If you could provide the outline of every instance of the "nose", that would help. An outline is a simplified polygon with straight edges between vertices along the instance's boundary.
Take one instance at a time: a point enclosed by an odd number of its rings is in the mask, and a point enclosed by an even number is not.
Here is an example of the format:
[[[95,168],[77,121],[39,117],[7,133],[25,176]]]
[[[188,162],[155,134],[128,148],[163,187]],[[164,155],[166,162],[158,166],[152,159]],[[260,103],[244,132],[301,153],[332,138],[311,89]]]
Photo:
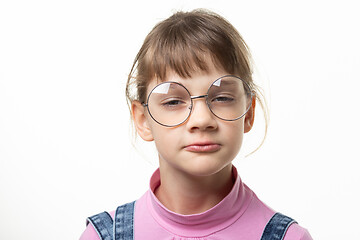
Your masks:
[[[193,131],[199,130],[204,131],[209,131],[213,130],[217,128],[217,123],[215,115],[211,112],[207,104],[205,99],[206,95],[195,97],[194,97],[192,102],[192,106],[191,113],[188,120],[186,124],[188,130]]]

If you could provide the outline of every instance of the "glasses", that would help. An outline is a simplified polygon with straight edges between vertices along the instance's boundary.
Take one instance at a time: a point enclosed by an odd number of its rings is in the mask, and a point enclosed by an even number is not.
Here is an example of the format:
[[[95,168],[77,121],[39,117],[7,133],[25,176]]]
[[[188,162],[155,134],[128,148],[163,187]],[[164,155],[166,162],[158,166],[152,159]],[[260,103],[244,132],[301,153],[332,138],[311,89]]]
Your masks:
[[[217,79],[212,83],[208,89],[207,94],[196,96],[192,96],[185,86],[177,82],[163,82],[154,87],[147,98],[147,103],[143,103],[143,106],[147,108],[150,115],[154,121],[163,126],[168,127],[172,127],[177,126],[187,121],[193,109],[193,100],[204,98],[209,109],[217,118],[227,121],[234,121],[243,117],[250,108],[252,100],[253,94],[248,84],[236,76],[228,75]]]

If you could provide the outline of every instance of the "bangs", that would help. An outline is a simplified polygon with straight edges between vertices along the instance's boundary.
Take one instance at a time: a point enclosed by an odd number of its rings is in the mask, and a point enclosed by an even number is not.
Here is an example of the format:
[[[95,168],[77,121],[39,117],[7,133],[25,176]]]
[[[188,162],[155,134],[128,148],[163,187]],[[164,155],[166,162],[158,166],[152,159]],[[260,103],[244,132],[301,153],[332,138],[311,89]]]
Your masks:
[[[174,18],[155,27],[151,35],[148,39],[147,49],[143,63],[144,65],[140,67],[148,74],[148,79],[156,78],[161,81],[165,81],[167,77],[167,73],[171,71],[183,78],[190,78],[194,72],[202,71],[207,73],[212,65],[219,69],[224,70],[230,74],[236,74],[236,67],[240,62],[236,53],[236,47],[232,40],[223,30],[224,26],[220,26],[205,24],[209,21],[203,17],[182,17],[175,15]]]
[[[191,78],[193,73],[200,71],[208,73],[211,64],[219,67],[217,61],[216,63],[212,60],[215,57],[211,55],[209,50],[207,49],[197,47],[197,49],[192,49],[194,48],[188,45],[181,46],[177,45],[173,47],[167,46],[162,46],[162,48],[157,48],[153,53],[148,56],[150,58],[145,62],[148,64],[147,68],[151,78],[155,77],[162,81],[166,81],[167,77],[167,73],[173,72],[183,78]]]

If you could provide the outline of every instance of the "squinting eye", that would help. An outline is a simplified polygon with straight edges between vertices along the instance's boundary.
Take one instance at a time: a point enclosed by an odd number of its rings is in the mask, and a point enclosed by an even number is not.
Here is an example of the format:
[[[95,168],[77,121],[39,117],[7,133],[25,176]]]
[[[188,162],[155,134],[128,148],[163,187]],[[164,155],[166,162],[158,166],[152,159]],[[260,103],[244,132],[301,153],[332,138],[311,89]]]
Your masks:
[[[175,106],[181,104],[181,101],[179,100],[173,100],[165,102],[161,105],[170,106]]]
[[[214,98],[210,101],[213,102],[219,102],[228,103],[234,101],[234,98],[226,96],[219,96]]]
[[[165,100],[160,104],[164,107],[170,107],[172,108],[185,106],[188,104],[186,102],[180,99],[168,99],[166,100]]]

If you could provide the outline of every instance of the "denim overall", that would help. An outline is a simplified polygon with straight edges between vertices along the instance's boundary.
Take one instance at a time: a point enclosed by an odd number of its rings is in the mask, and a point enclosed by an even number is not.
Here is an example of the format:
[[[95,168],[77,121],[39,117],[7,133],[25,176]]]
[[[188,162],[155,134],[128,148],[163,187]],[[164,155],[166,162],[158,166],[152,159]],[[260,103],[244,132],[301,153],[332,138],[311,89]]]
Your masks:
[[[109,213],[105,212],[92,216],[87,219],[87,224],[91,223],[98,234],[101,240],[134,240],[134,231],[133,227],[134,211],[135,201],[130,203],[119,206],[115,212],[114,221],[112,219]],[[269,221],[266,226],[263,232],[262,236],[260,240],[282,240],[284,237],[287,230],[292,223],[296,223],[294,220],[280,213],[275,213]]]

